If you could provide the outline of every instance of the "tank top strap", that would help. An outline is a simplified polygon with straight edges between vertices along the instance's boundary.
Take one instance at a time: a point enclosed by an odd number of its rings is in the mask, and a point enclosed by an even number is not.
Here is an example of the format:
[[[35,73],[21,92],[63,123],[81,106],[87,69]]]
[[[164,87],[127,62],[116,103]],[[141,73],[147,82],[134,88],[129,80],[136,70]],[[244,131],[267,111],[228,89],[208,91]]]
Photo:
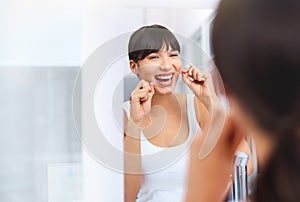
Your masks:
[[[129,101],[124,102],[122,103],[124,112],[126,113],[128,119],[130,119],[130,105]]]

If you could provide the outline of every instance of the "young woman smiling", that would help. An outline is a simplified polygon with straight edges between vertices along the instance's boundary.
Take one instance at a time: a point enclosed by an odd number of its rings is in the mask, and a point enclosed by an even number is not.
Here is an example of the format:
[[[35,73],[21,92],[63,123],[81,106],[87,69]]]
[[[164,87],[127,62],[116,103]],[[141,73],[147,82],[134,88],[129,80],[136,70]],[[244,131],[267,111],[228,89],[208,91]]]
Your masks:
[[[200,72],[196,67],[192,66],[182,69],[182,65],[180,57],[180,45],[173,33],[166,28],[160,25],[143,26],[133,33],[130,38],[128,47],[129,57],[129,64],[132,72],[138,76],[140,80],[135,89],[132,91],[130,101],[124,103],[125,119],[124,117],[125,135],[124,141],[125,199],[126,202],[133,201],[170,201],[174,202],[179,201],[183,201],[185,193],[186,181],[186,175],[189,157],[187,150],[193,138],[198,131],[206,129],[210,125],[212,120],[211,113],[213,107],[215,111],[225,112],[218,99],[213,88],[211,78],[208,73]],[[194,94],[173,93],[180,75],[184,82],[191,90]],[[243,151],[247,151],[247,146],[243,145]],[[164,155],[164,151],[171,155]]]

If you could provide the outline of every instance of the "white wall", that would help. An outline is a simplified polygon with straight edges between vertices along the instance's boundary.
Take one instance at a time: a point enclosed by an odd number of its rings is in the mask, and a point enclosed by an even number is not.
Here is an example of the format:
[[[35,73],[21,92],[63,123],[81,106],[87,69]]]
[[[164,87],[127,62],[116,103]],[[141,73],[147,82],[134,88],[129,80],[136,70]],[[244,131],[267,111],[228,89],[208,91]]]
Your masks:
[[[0,25],[1,29],[0,36],[0,66],[28,66],[75,65],[80,65],[82,61],[81,47],[82,29],[83,0],[2,0],[0,8]]]
[[[147,24],[159,23],[167,26],[174,31],[188,36],[194,32],[198,26],[205,18],[211,10],[207,10],[216,4],[216,0],[209,1],[212,3],[197,2],[189,0],[183,3],[179,0],[171,1],[141,1],[131,0],[127,1],[115,0],[110,1],[102,0],[12,0],[5,0],[1,2],[0,27],[1,27],[0,38],[0,66],[8,65],[19,66],[23,65],[32,66],[44,65],[49,66],[53,65],[57,66],[62,65],[81,65],[89,54],[98,46],[109,39],[124,32],[132,31],[142,25]]]
[[[73,175],[73,163],[81,164],[81,145],[78,139],[74,126],[72,114],[72,87],[79,66],[82,62],[81,45],[83,0],[0,0],[0,7],[0,126],[0,201],[24,202],[47,202],[52,200],[51,195],[70,200],[53,200],[57,202],[67,202],[81,199],[82,192],[77,184],[81,179],[80,175]],[[66,163],[70,165],[63,176],[58,178],[60,181],[59,185],[53,181],[53,176],[62,176],[60,165]],[[47,169],[53,164],[57,165],[51,169],[52,173]],[[60,192],[52,191],[60,189]],[[58,189],[50,189],[54,187]]]

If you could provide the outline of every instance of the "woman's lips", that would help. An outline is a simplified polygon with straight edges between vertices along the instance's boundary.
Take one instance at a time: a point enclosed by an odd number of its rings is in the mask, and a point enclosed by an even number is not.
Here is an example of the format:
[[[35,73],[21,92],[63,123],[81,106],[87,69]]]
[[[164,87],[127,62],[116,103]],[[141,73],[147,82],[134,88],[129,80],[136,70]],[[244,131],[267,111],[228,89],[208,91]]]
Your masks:
[[[170,73],[166,74],[161,74],[154,76],[155,79],[157,84],[158,84],[163,87],[167,87],[172,85],[172,80],[174,76],[174,73]]]

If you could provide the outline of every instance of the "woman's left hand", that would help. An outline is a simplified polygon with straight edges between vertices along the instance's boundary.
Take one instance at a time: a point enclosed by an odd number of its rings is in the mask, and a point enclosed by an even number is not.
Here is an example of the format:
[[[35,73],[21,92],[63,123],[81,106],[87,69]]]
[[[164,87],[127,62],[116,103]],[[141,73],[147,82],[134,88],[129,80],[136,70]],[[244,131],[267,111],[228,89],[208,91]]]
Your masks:
[[[215,93],[211,77],[209,73],[206,73],[202,72],[195,67],[193,66],[189,66],[191,67],[184,68],[181,72],[183,81],[186,83],[198,99],[204,103],[205,105],[210,103],[211,101],[211,97],[216,95],[215,94]]]

